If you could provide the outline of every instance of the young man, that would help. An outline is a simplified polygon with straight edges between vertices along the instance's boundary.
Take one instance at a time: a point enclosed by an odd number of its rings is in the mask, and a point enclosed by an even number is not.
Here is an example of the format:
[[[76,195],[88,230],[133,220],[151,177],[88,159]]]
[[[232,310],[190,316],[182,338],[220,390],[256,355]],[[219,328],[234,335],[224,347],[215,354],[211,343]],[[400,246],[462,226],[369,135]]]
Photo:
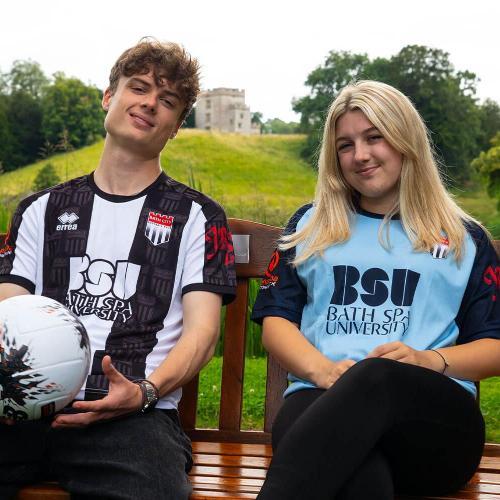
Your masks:
[[[20,486],[50,474],[76,498],[187,499],[191,489],[186,475],[191,465],[190,443],[180,427],[177,411],[182,385],[192,378],[211,357],[218,337],[221,304],[229,302],[235,293],[234,255],[225,215],[217,203],[168,177],[160,167],[160,153],[169,139],[173,139],[199,93],[198,63],[177,44],[142,41],[122,54],[112,69],[102,103],[107,115],[104,123],[107,133],[101,160],[95,172],[28,197],[17,208],[0,262],[0,300],[20,294],[36,293],[57,299],[82,319],[91,338],[92,364],[85,384],[71,408],[49,420],[0,426],[0,498],[9,498]]]

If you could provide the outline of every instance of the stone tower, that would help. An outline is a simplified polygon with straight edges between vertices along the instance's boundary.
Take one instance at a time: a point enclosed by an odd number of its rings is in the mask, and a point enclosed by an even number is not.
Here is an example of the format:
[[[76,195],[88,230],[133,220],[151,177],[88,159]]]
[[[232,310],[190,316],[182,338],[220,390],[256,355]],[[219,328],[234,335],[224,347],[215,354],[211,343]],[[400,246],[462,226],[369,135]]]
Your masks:
[[[195,111],[195,124],[196,128],[207,130],[214,130],[245,134],[251,134],[260,133],[259,127],[252,127],[251,120],[251,113],[249,108],[245,103],[245,90],[226,88],[217,88],[201,92],[198,98]]]

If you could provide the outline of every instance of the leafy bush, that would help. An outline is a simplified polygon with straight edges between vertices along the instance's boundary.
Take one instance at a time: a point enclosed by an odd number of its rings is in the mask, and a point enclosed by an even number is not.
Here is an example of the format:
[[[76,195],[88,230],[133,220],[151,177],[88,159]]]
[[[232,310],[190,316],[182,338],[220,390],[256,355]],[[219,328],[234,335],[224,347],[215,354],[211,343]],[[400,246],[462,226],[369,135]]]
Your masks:
[[[60,179],[51,163],[47,163],[40,169],[33,183],[32,189],[36,192],[48,188],[60,183]]]
[[[492,147],[487,151],[480,153],[479,157],[472,161],[472,166],[477,169],[485,181],[488,193],[492,198],[497,200],[497,210],[500,210],[500,133],[499,131],[491,141]]]

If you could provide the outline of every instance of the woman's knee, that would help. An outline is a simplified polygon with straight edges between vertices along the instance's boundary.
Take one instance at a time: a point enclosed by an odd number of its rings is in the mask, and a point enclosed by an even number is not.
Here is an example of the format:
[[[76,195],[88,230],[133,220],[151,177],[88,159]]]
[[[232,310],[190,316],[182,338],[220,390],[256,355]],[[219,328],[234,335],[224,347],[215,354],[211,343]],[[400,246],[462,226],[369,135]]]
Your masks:
[[[380,383],[384,385],[389,382],[402,375],[402,363],[393,360],[382,358],[368,358],[358,362],[345,373],[342,378],[347,377],[356,380],[364,384],[368,382],[372,383]]]

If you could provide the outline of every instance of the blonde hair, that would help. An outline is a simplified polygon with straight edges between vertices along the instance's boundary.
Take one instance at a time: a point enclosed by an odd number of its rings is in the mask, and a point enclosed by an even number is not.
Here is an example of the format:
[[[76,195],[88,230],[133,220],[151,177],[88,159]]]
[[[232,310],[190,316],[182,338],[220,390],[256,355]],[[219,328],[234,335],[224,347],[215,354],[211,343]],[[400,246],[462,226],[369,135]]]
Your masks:
[[[314,201],[314,211],[307,223],[295,233],[282,237],[280,248],[285,250],[303,243],[303,247],[293,263],[298,264],[315,254],[321,254],[328,246],[348,240],[351,233],[350,224],[355,214],[354,200],[356,193],[343,177],[336,151],[336,122],[347,111],[360,110],[379,131],[390,145],[403,155],[400,182],[399,197],[390,211],[385,215],[379,230],[379,241],[386,248],[390,248],[389,232],[391,218],[398,213],[402,225],[415,251],[429,251],[446,235],[450,249],[458,263],[462,259],[466,234],[464,222],[477,222],[458,206],[444,187],[432,150],[428,132],[419,114],[409,99],[395,88],[377,81],[359,81],[345,87],[331,105],[326,119],[318,165],[318,177]]]

